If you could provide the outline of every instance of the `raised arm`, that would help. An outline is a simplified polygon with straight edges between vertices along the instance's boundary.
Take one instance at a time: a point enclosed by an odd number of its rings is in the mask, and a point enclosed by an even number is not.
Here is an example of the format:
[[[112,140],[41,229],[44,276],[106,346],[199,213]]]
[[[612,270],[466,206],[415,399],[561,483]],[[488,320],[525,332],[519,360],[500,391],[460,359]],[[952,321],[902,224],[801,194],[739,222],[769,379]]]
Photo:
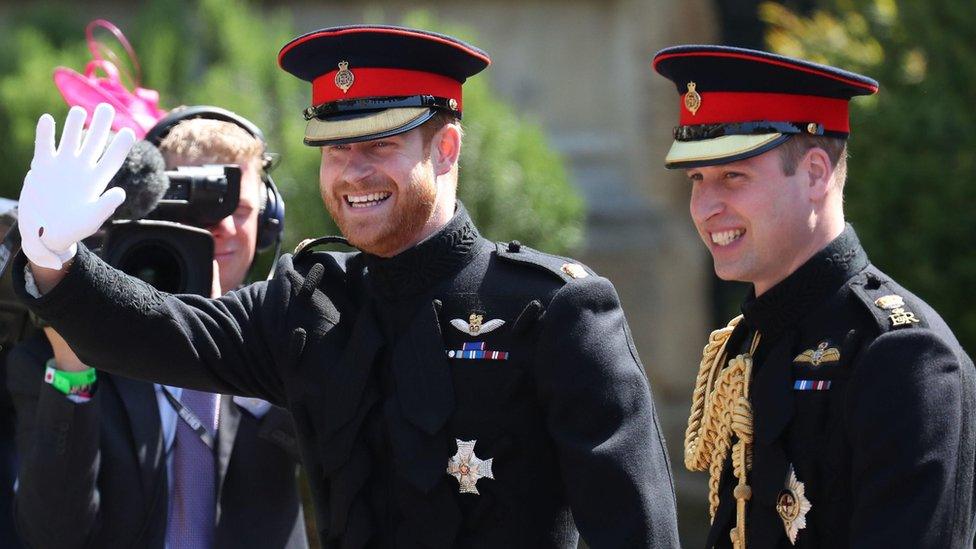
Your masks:
[[[114,111],[110,105],[101,104],[95,109],[88,132],[82,137],[86,111],[80,107],[73,107],[67,116],[59,147],[54,146],[55,122],[49,114],[41,115],[37,125],[34,156],[22,189],[18,206],[18,223],[23,249],[32,264],[40,291],[45,292],[58,283],[64,274],[63,266],[70,263],[77,250],[77,243],[94,233],[125,199],[125,192],[119,188],[105,189],[114,174],[118,171],[135,139],[131,129],[122,129],[107,147]]]
[[[59,331],[87,365],[131,377],[216,392],[258,396],[275,403],[283,403],[283,383],[276,369],[288,344],[276,336],[288,301],[289,277],[271,284],[261,283],[214,300],[191,296],[171,296],[109,267],[79,242],[96,231],[125,197],[120,189],[103,190],[121,164],[133,141],[131,131],[121,130],[105,150],[113,114],[110,106],[98,105],[84,141],[81,136],[85,110],[73,107],[67,118],[59,147],[54,148],[54,120],[45,114],[38,123],[35,156],[21,194],[19,221],[24,253],[30,264],[28,270],[21,255],[13,266],[14,286],[25,304]],[[267,296],[277,296],[273,305],[264,307]],[[32,278],[37,287],[34,292],[26,290]]]

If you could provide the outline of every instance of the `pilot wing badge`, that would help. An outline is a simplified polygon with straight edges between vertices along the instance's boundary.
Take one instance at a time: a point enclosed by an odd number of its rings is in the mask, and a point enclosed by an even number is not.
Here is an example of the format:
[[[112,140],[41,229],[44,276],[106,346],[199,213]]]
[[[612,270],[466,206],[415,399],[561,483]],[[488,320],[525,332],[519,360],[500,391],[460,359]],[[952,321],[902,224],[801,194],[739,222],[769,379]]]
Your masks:
[[[819,366],[823,363],[830,362],[838,362],[841,356],[840,351],[834,347],[829,347],[828,341],[822,341],[816,349],[810,349],[804,351],[793,360],[797,363],[808,363],[815,367]]]
[[[462,332],[472,336],[482,335],[493,331],[505,324],[505,321],[498,319],[493,319],[483,323],[483,316],[475,313],[471,313],[468,321],[461,319],[452,319],[450,324]]]

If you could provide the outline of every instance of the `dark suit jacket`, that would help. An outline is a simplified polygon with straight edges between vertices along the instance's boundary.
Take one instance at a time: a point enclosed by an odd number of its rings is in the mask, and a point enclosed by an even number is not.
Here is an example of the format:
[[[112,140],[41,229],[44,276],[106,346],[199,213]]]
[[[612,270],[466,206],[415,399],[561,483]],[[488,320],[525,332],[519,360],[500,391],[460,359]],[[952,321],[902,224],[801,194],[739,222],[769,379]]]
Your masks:
[[[53,355],[45,337],[39,333],[12,350],[8,366],[8,382],[17,410],[20,470],[15,512],[21,535],[30,546],[61,549],[74,547],[109,548],[124,547],[163,548],[167,522],[168,486],[164,441],[155,391],[152,384],[100,372],[94,399],[79,406],[42,380],[45,362]],[[215,547],[307,548],[302,510],[296,484],[296,448],[290,416],[283,409],[273,408],[259,421],[228,398],[222,400],[218,436],[218,502]]]

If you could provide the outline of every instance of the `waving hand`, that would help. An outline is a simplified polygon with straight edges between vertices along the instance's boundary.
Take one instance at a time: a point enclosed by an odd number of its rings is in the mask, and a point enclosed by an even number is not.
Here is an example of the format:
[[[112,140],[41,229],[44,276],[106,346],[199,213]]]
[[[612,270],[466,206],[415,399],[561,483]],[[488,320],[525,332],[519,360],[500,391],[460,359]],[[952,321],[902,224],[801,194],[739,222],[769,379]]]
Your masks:
[[[113,188],[105,192],[106,186],[122,164],[136,137],[130,129],[122,129],[107,147],[114,110],[107,103],[96,106],[88,132],[83,136],[83,126],[87,112],[81,107],[72,107],[66,118],[60,144],[54,149],[55,121],[49,114],[41,115],[37,125],[34,157],[20,195],[18,219],[24,253],[32,263],[51,269],[58,269],[75,255],[79,241],[93,234],[126,198],[122,188]]]

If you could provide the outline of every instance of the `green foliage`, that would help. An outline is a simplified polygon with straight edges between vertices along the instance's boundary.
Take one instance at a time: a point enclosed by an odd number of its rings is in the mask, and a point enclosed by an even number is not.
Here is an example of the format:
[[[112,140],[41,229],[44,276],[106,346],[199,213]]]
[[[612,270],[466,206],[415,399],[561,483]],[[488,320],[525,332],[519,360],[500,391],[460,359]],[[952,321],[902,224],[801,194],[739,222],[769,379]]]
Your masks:
[[[144,86],[159,91],[164,109],[184,104],[212,104],[233,110],[254,121],[265,133],[271,148],[283,158],[273,175],[285,197],[287,208],[285,250],[303,238],[337,231],[319,199],[318,182],[319,149],[301,144],[305,121],[300,114],[310,99],[310,86],[278,69],[275,57],[280,47],[297,34],[291,25],[291,14],[282,10],[259,10],[245,0],[154,0],[143,5],[123,28],[141,61]],[[485,76],[475,77],[465,87],[465,137],[458,192],[486,237],[500,240],[517,238],[530,245],[558,253],[566,252],[580,240],[583,210],[579,195],[570,185],[561,158],[548,146],[540,126],[527,122],[493,94]],[[67,110],[50,77],[56,65],[65,65],[81,72],[89,57],[84,41],[84,25],[96,16],[60,3],[28,8],[7,24],[7,32],[0,33],[0,45],[5,53],[0,64],[0,137],[6,145],[0,149],[0,159],[7,168],[0,175],[0,195],[17,197],[32,153],[34,125],[39,114],[50,111],[60,121]],[[408,23],[427,29],[441,25],[420,12],[408,16]]]
[[[766,3],[762,15],[770,25],[769,44],[775,51],[841,66],[872,76],[882,84],[878,96],[853,100],[850,173],[845,191],[847,217],[853,222],[876,264],[932,304],[944,315],[967,349],[976,349],[976,310],[968,304],[968,289],[976,286],[976,252],[971,240],[976,224],[976,210],[970,206],[976,195],[973,179],[976,174],[976,94],[976,43],[973,39],[976,17],[971,0],[930,0],[925,2],[886,0],[827,0],[825,7],[808,17],[799,17],[777,4]]]

